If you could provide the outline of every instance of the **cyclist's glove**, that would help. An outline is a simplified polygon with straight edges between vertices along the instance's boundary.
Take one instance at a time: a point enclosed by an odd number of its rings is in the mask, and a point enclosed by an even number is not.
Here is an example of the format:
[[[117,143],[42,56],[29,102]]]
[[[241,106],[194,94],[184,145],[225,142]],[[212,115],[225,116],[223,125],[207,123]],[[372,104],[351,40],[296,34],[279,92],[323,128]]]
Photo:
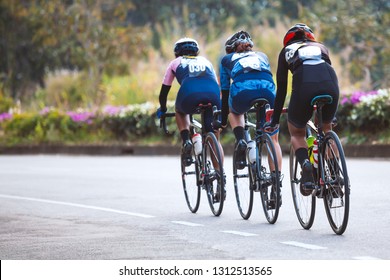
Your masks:
[[[266,122],[263,126],[263,131],[271,135],[272,135],[276,134],[279,130],[279,124],[272,124],[272,122]]]
[[[158,119],[161,119],[165,114],[167,110],[166,108],[165,110],[160,107],[159,109],[158,107],[156,114]]]

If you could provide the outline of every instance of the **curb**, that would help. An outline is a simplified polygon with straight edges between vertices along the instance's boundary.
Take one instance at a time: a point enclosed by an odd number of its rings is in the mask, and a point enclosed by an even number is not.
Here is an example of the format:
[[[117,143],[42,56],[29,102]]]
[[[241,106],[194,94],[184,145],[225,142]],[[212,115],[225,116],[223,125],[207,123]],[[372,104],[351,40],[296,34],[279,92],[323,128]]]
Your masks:
[[[155,155],[180,155],[180,146],[154,145],[85,145],[73,146],[59,145],[25,145],[27,146],[0,147],[0,155],[25,155],[48,154],[88,155],[124,156],[129,155],[139,156],[144,155],[152,156]],[[343,147],[346,157],[380,158],[390,158],[390,145],[347,145]],[[225,155],[233,155],[233,145],[224,145],[224,151]],[[282,145],[282,150],[284,157],[290,153],[290,149],[289,145]]]

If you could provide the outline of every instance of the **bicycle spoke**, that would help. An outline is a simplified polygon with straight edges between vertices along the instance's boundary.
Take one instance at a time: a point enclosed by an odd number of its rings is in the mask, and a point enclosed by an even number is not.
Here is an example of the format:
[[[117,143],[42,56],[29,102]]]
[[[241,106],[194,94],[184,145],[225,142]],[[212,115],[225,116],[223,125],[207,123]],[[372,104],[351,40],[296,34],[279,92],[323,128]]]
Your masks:
[[[219,216],[222,212],[224,203],[226,197],[225,182],[225,178],[223,170],[223,163],[222,163],[220,147],[218,141],[213,133],[209,132],[207,135],[205,140],[204,151],[203,150],[205,168],[204,177],[209,205],[212,212],[215,216]]]
[[[309,195],[305,195],[307,194],[301,192],[300,180],[301,172],[301,167],[296,159],[294,151],[291,146],[290,155],[290,179],[291,185],[292,195],[294,206],[295,211],[299,222],[304,229],[310,229],[313,224],[315,215],[316,200],[315,196]]]
[[[187,205],[189,209],[192,213],[196,213],[199,207],[200,203],[200,198],[199,175],[200,170],[199,163],[199,158],[196,157],[192,150],[192,164],[187,167],[181,159],[182,181],[183,189]]]
[[[258,145],[258,169],[257,169],[259,181],[260,191],[260,195],[265,216],[268,222],[272,224],[276,222],[278,217],[281,200],[280,187],[280,175],[277,166],[278,166],[275,149],[272,140],[268,134],[264,134],[262,137],[262,141]]]
[[[347,226],[349,214],[349,181],[343,149],[337,135],[332,130],[325,135],[323,154],[323,164],[324,168],[326,192],[324,198],[324,205],[329,222],[333,230],[337,234],[343,234]]]

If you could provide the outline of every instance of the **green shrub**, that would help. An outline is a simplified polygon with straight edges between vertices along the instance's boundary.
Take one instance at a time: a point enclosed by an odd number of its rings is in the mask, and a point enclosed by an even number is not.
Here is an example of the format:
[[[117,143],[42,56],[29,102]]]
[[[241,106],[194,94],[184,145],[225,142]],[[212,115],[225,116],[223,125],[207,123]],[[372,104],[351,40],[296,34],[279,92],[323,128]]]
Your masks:
[[[176,144],[181,140],[177,129],[175,118],[167,118],[167,123],[170,134],[166,136],[159,126],[159,121],[156,117],[157,104],[147,103],[124,106],[107,106],[99,110],[89,110],[79,109],[75,111],[63,111],[51,107],[45,108],[38,113],[0,113],[1,143],[9,145],[26,144],[51,144],[55,143],[72,144],[110,143],[125,142],[147,142],[151,139],[156,142],[160,141],[165,143]],[[389,123],[390,117],[390,90],[378,90],[379,91],[353,93],[342,97],[337,115],[338,121],[337,132],[350,143],[365,143],[369,142],[390,143]],[[283,145],[290,142],[285,115],[281,119],[281,129],[280,140]],[[221,140],[223,144],[233,143],[234,139],[230,126],[222,132]],[[168,101],[168,112],[174,112],[174,101]]]

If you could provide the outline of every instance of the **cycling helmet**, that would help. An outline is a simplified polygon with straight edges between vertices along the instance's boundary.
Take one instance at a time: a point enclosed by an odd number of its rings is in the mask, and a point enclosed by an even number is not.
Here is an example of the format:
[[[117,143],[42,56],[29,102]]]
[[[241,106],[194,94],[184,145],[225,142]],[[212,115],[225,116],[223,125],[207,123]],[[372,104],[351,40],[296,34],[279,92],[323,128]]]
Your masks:
[[[185,55],[190,55],[197,56],[199,52],[199,48],[198,44],[196,40],[189,38],[185,37],[180,39],[175,43],[174,48],[174,53],[176,57],[182,56]]]
[[[313,33],[311,29],[306,25],[302,23],[298,23],[289,29],[284,37],[283,41],[284,47],[296,40],[298,40],[303,39],[301,40],[307,39],[315,42],[315,38]]]
[[[237,32],[228,38],[225,43],[225,50],[227,54],[231,53],[236,51],[236,48],[239,43],[249,43],[251,47],[253,47],[253,43],[250,36],[248,32],[244,31],[240,31],[238,32]]]

